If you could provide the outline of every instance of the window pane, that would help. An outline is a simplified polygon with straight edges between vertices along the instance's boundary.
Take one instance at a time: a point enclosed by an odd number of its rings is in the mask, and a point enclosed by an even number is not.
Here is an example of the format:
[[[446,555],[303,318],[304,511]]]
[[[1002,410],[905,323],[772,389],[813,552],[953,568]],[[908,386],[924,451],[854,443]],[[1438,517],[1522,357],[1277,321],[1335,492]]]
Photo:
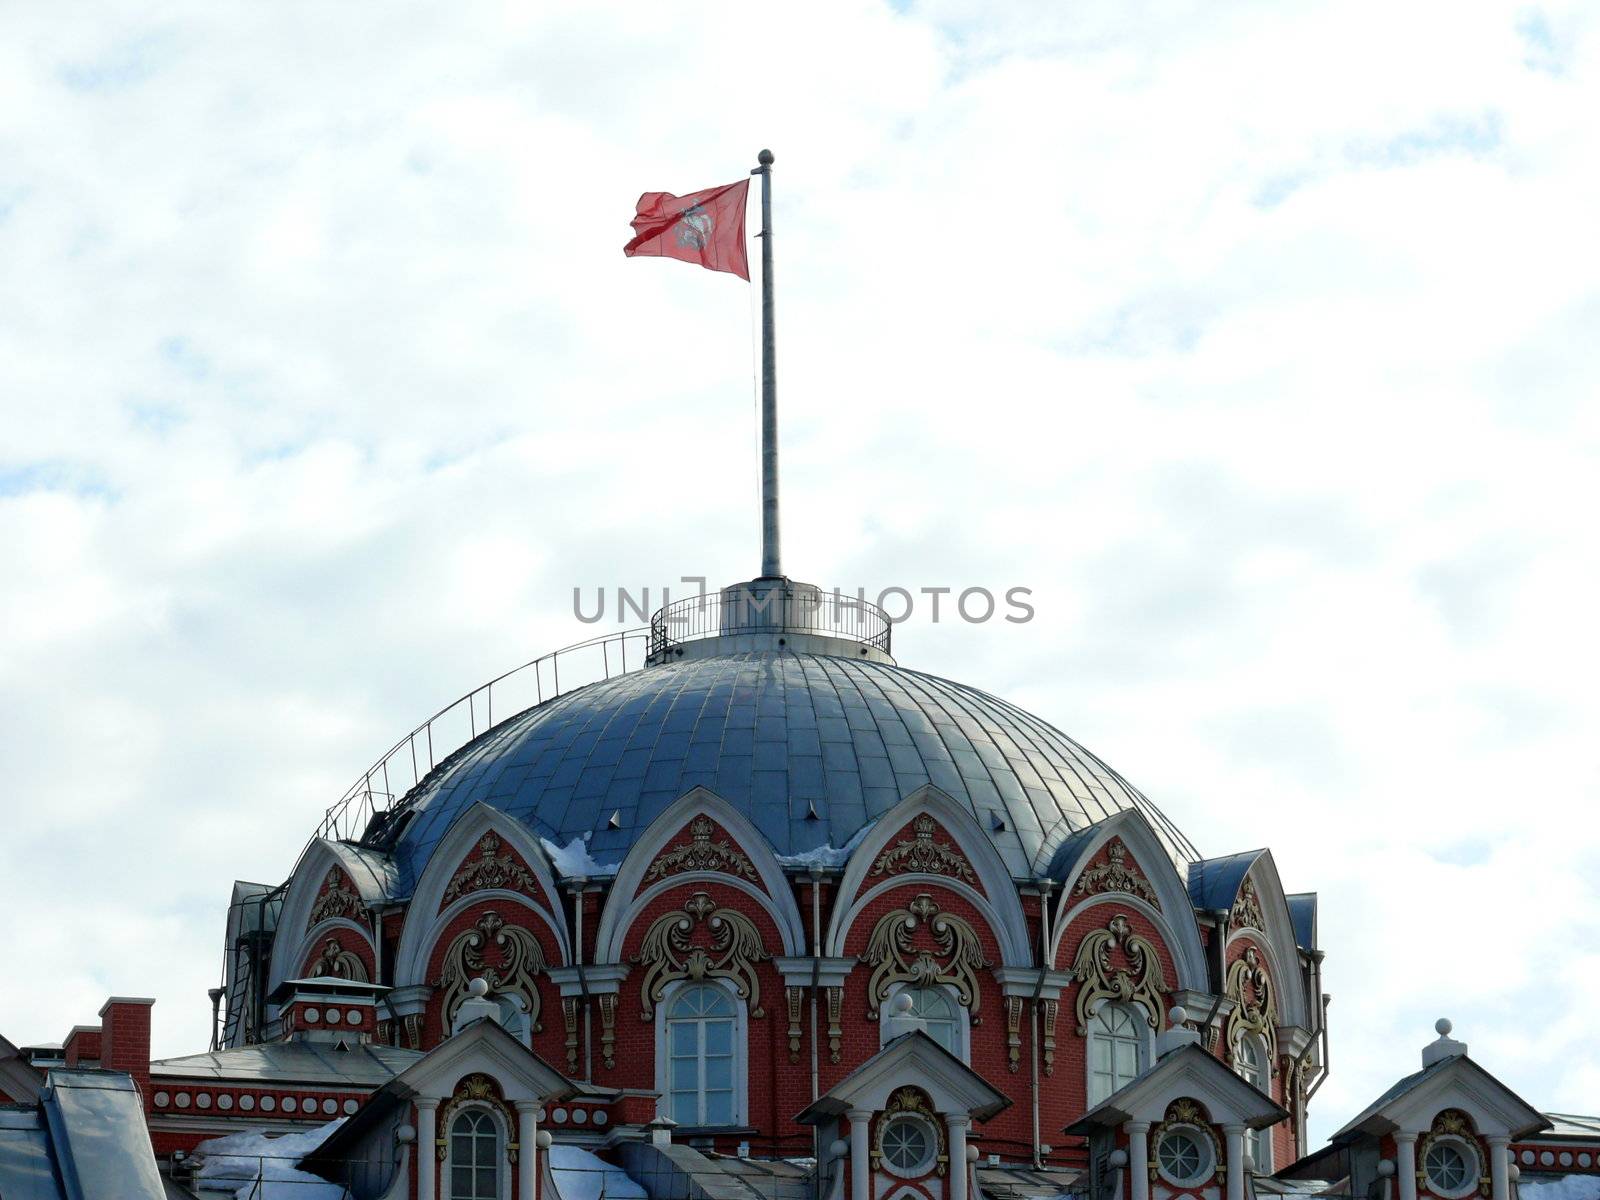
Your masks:
[[[672,1096],[671,1113],[672,1119],[681,1125],[699,1125],[699,1119],[697,1109],[697,1098],[694,1093],[682,1092],[675,1092]]]
[[[707,1054],[731,1054],[733,1050],[733,1023],[725,1020],[708,1021],[704,1026],[705,1034],[705,1048]]]
[[[477,1197],[483,1200],[494,1200],[497,1191],[496,1168],[492,1167],[479,1167],[476,1173],[477,1191]]]
[[[707,1124],[732,1124],[734,1120],[733,1094],[729,1092],[714,1092],[707,1095],[706,1107],[707,1113],[706,1120]]]
[[[705,1084],[708,1089],[733,1089],[733,1059],[729,1056],[723,1057],[707,1058],[705,1066]]]
[[[670,1043],[671,1053],[675,1056],[693,1056],[698,1051],[698,1023],[676,1019],[668,1025],[671,1032]]]
[[[452,1168],[451,1179],[451,1187],[452,1197],[462,1197],[470,1199],[472,1194],[472,1171],[470,1167],[456,1166]]]

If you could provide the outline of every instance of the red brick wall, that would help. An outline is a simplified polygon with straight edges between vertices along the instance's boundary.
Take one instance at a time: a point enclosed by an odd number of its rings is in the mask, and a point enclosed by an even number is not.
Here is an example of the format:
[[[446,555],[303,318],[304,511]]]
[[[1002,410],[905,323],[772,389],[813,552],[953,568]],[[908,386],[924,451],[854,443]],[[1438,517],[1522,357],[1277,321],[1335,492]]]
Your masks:
[[[143,1096],[149,1097],[150,1028],[152,1000],[114,997],[108,1000],[99,1013],[101,1020],[101,1066],[106,1069],[125,1072],[132,1076]]]

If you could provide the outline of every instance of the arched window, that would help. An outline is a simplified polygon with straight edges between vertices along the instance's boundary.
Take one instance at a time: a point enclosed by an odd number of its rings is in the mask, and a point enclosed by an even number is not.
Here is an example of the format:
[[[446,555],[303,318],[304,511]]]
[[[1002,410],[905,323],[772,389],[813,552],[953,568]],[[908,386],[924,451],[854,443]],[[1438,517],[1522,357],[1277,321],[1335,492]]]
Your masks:
[[[503,1158],[499,1122],[484,1108],[472,1107],[461,1110],[451,1121],[449,1133],[449,1158],[446,1175],[446,1200],[501,1200],[501,1162]]]
[[[881,1040],[887,1040],[889,1033],[888,1019],[892,1015],[894,998],[903,993],[911,998],[912,1006],[908,1015],[925,1021],[927,1036],[956,1056],[965,1059],[967,1051],[967,1012],[957,1001],[951,988],[938,984],[923,986],[905,984],[895,989],[880,1009],[883,1019],[881,1026]]]
[[[1270,1097],[1271,1085],[1265,1048],[1259,1039],[1249,1034],[1240,1038],[1235,1048],[1234,1070],[1240,1077]],[[1253,1131],[1250,1135],[1252,1152],[1257,1172],[1268,1173],[1272,1170],[1271,1128]]]
[[[1088,1029],[1087,1061],[1088,1065],[1087,1103],[1092,1107],[1132,1081],[1141,1071],[1145,1054],[1145,1023],[1139,1010],[1129,1005],[1105,1004],[1091,1017]]]
[[[728,989],[709,983],[684,985],[667,1001],[664,1025],[666,1115],[682,1126],[721,1126],[738,1124],[740,1119],[738,1055],[739,1007]]]

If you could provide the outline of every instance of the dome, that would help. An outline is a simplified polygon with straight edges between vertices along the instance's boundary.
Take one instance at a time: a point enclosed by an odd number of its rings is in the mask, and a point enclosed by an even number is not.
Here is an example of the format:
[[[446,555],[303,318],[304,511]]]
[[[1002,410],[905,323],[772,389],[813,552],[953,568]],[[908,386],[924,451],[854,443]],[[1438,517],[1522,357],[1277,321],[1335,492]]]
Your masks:
[[[590,856],[602,864],[617,864],[662,810],[695,786],[705,786],[744,813],[784,857],[847,844],[857,833],[916,789],[931,782],[970,811],[1017,879],[1045,871],[1063,839],[1122,810],[1140,809],[1179,865],[1199,858],[1192,845],[1147,799],[1102,761],[1046,722],[980,690],[882,661],[769,650],[686,659],[656,665],[581,688],[500,723],[444,761],[406,797],[393,851],[402,895],[409,895],[435,846],[458,816],[480,800],[521,820],[538,835],[560,846],[585,838]]]

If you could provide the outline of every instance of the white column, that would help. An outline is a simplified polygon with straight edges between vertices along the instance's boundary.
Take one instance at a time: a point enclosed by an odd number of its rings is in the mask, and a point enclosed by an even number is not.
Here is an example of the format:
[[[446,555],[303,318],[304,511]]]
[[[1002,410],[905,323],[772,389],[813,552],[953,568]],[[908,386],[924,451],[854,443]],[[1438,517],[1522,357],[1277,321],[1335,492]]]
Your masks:
[[[417,1200],[435,1200],[435,1187],[437,1174],[436,1139],[436,1112],[439,1101],[433,1098],[417,1097],[414,1102],[417,1109]]]
[[[872,1115],[871,1111],[851,1109],[847,1113],[850,1129],[851,1181],[852,1195],[851,1200],[871,1200],[871,1179],[869,1149],[869,1122]]]
[[[1149,1151],[1148,1140],[1149,1122],[1130,1122],[1125,1126],[1129,1139],[1129,1200],[1149,1200]]]
[[[534,1200],[537,1176],[537,1116],[540,1106],[537,1101],[516,1101],[515,1106],[518,1116],[518,1131],[519,1153],[517,1174],[519,1200]]]
[[[967,1135],[971,1122],[969,1116],[952,1114],[946,1116],[948,1158],[949,1200],[968,1200],[968,1180]]]
[[[1227,1169],[1227,1183],[1226,1192],[1227,1200],[1243,1200],[1245,1193],[1245,1128],[1237,1123],[1223,1126],[1226,1141]]]
[[[1398,1179],[1400,1200],[1417,1200],[1417,1183],[1415,1149],[1417,1134],[1397,1132],[1394,1136],[1396,1141],[1396,1174]]]
[[[1490,1160],[1492,1192],[1492,1200],[1510,1200],[1509,1175],[1509,1138],[1505,1136],[1491,1136],[1486,1139],[1490,1148]]]

